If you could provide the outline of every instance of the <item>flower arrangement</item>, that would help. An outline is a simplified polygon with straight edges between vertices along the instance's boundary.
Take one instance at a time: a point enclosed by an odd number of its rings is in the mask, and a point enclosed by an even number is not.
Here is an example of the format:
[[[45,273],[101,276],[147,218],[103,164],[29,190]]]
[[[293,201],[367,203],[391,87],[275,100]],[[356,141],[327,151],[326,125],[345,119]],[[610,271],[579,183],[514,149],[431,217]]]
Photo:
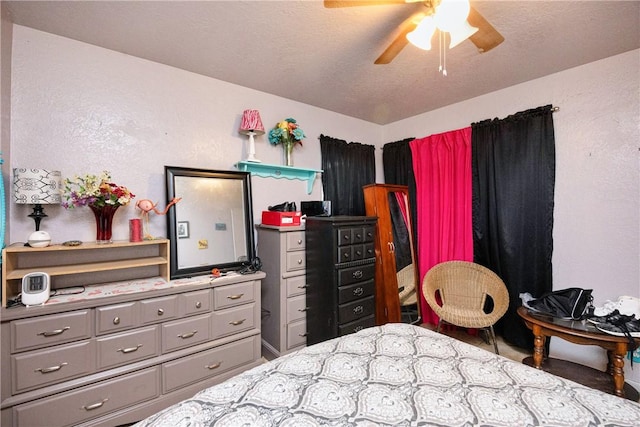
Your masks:
[[[286,119],[278,123],[274,128],[269,131],[268,137],[270,144],[275,145],[282,144],[286,146],[293,146],[296,144],[302,145],[302,140],[306,137],[302,129],[298,125],[295,119],[291,118],[286,118]]]
[[[61,204],[66,208],[72,208],[80,206],[87,206],[100,208],[109,205],[115,207],[127,205],[136,196],[125,187],[117,185],[111,182],[111,177],[109,171],[103,171],[100,176],[92,175],[79,176],[77,175],[72,179],[68,178],[64,180],[64,187],[62,191],[63,195],[67,200]]]

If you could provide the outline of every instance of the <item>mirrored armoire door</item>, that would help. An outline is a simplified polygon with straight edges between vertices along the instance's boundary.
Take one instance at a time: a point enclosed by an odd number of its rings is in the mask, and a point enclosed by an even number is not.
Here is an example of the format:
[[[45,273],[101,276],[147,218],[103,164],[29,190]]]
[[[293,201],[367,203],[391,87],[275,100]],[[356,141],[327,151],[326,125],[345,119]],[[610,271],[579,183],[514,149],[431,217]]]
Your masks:
[[[394,322],[400,322],[417,324],[421,323],[418,300],[419,285],[418,272],[412,232],[411,212],[407,186],[380,184],[371,184],[363,187],[366,215],[378,217],[375,245],[376,257],[376,272],[375,276],[376,296],[376,325]]]

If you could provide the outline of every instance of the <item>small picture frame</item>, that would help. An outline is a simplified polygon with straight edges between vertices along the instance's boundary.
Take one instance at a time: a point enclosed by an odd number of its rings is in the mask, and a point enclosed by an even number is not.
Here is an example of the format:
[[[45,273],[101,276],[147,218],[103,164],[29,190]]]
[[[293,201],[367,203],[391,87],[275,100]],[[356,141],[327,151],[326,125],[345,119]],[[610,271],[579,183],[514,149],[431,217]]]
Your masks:
[[[177,224],[177,235],[179,239],[188,238],[190,237],[189,226],[189,222],[187,221],[178,221]]]

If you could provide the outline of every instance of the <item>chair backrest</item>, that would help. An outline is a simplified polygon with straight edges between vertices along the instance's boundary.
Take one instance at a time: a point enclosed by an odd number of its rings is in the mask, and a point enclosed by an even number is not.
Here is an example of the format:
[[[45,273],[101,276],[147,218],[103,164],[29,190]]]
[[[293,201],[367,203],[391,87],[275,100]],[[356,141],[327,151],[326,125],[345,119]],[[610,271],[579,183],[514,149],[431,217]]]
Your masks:
[[[424,278],[422,290],[426,301],[438,316],[447,322],[458,326],[474,328],[486,327],[495,324],[506,312],[509,302],[509,295],[505,284],[493,271],[481,265],[465,261],[449,261],[438,264],[428,271]],[[493,302],[493,308],[489,314],[483,312],[488,295]]]

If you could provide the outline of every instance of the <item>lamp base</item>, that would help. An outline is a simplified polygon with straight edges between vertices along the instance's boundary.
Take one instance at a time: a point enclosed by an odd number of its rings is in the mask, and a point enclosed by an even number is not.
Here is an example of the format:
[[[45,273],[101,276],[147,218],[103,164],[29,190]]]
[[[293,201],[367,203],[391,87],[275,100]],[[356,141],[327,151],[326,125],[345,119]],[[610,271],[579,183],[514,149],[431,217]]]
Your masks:
[[[35,204],[32,213],[28,215],[30,217],[34,219],[35,223],[35,231],[39,231],[41,219],[48,216],[44,213],[44,210],[41,204]]]
[[[254,158],[248,158],[246,159],[245,160],[245,161],[250,162],[261,163],[261,160]]]

